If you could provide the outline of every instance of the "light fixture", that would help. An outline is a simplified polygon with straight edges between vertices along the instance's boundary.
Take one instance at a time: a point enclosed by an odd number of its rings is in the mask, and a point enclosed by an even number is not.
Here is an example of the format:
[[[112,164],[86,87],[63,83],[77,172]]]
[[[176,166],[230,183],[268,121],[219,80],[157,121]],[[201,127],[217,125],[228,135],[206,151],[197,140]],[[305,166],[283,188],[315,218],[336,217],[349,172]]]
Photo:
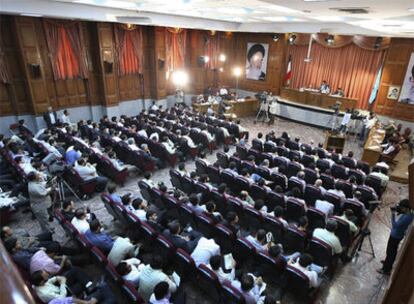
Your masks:
[[[377,37],[374,45],[374,49],[379,49],[381,46],[383,39],[382,37]]]
[[[185,86],[188,82],[189,78],[188,79],[188,75],[185,71],[179,70],[178,71],[174,71],[172,75],[172,80],[175,86],[178,88]]]
[[[242,71],[240,67],[235,67],[233,70],[233,74],[234,76],[239,77],[241,75]]]
[[[332,35],[328,35],[327,38],[325,38],[326,43],[331,46],[332,45],[334,44],[334,36]]]
[[[277,42],[279,40],[280,36],[279,34],[275,34],[272,36],[272,40],[275,42]]]
[[[219,72],[223,72],[224,71],[223,67],[220,67],[219,70]]]
[[[209,56],[205,55],[204,57],[203,55],[204,61],[204,63],[208,63],[210,59]]]
[[[224,54],[220,54],[219,57],[219,61],[224,62],[226,61],[226,55]]]
[[[43,16],[42,14],[28,13],[21,13],[20,16],[31,17],[43,17]]]
[[[294,44],[297,37],[295,34],[290,34],[289,38],[288,39],[289,44],[292,45]]]

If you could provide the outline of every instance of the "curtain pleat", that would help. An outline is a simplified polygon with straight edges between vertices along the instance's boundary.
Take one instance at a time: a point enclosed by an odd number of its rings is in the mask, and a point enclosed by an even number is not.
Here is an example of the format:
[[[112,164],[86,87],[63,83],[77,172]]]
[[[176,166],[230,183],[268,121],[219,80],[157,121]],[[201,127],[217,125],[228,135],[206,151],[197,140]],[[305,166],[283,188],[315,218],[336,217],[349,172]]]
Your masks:
[[[185,63],[185,57],[186,43],[187,31],[184,29],[176,29],[166,28],[165,34],[166,56],[166,60],[167,72],[168,74],[175,70],[183,68]]]
[[[219,34],[218,32],[213,34],[209,32],[209,33],[206,34],[205,53],[209,58],[209,60],[206,64],[206,67],[212,69],[217,69],[218,67],[219,55],[220,50],[219,43]]]
[[[143,69],[143,49],[142,28],[139,27],[127,28],[122,25],[115,25],[116,54],[118,59],[118,67],[119,75],[141,74]]]
[[[5,84],[10,83],[11,83],[11,76],[8,68],[7,67],[5,60],[5,56],[4,52],[0,46],[0,81]]]
[[[88,69],[80,22],[74,22],[56,21],[44,19],[43,22],[46,39],[48,47],[50,60],[52,65],[52,69],[55,80],[79,78],[88,78]]]
[[[303,62],[307,55],[307,46],[290,45],[287,53],[291,55],[292,61],[292,74],[291,87],[295,88],[310,87],[317,88],[324,79],[330,84],[331,90],[335,90],[339,87],[343,89],[346,97],[358,99],[357,107],[363,109],[367,109],[369,97],[378,71],[383,61],[385,55],[385,51],[372,51],[360,48],[354,44],[350,44],[340,48],[326,48],[319,44],[313,44],[311,52],[312,61],[308,63]]]

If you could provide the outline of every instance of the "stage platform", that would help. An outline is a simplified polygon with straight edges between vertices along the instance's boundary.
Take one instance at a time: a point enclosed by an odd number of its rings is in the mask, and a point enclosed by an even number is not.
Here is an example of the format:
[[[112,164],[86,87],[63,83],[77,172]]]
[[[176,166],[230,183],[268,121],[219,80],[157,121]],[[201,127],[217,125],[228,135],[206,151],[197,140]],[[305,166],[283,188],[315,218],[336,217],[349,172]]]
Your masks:
[[[408,184],[409,180],[409,177],[408,168],[411,158],[412,158],[410,150],[406,147],[403,147],[398,154],[394,159],[397,163],[395,167],[390,173],[390,180],[393,181],[401,183]]]
[[[316,106],[308,105],[283,99],[279,96],[276,97],[276,102],[273,102],[270,108],[269,112],[273,115],[289,120],[300,123],[316,127],[328,129],[332,128],[332,120],[334,112],[333,110],[320,107]],[[339,125],[343,118],[344,112],[340,112],[337,118],[337,125]]]

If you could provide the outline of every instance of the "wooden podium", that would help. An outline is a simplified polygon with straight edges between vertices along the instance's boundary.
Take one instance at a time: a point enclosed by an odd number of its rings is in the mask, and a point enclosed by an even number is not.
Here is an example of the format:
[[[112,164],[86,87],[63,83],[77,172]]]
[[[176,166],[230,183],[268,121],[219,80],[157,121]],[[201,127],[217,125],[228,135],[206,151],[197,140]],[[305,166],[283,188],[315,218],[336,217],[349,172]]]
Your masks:
[[[342,153],[344,149],[345,142],[345,138],[343,135],[331,132],[332,131],[327,131],[326,134],[324,146],[325,149],[329,149],[334,151],[337,153]]]

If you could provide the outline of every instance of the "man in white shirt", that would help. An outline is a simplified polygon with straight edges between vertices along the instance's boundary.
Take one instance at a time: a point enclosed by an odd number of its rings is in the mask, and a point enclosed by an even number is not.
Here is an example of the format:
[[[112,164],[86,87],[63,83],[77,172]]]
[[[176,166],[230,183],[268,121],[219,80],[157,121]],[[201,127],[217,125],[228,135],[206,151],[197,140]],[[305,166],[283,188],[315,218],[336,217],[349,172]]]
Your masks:
[[[161,144],[164,146],[169,154],[173,154],[177,151],[176,150],[172,141],[166,136],[164,136],[162,140],[163,140]]]
[[[137,245],[134,245],[129,237],[117,237],[108,255],[108,260],[115,266],[117,266],[121,261],[133,258],[137,255],[139,247],[141,246]]]
[[[75,215],[71,221],[71,224],[77,229],[80,234],[83,234],[90,229],[90,226],[88,220],[88,216],[87,212],[85,208],[79,208],[75,210]]]
[[[145,129],[142,129],[138,131],[137,134],[146,138],[148,138],[148,135]]]
[[[335,184],[335,189],[330,189],[326,192],[334,194],[339,197],[340,197],[341,201],[343,201],[347,198],[346,197],[344,193],[341,188],[341,185],[338,183]]]
[[[337,230],[337,225],[336,221],[332,220],[328,220],[325,229],[321,228],[316,228],[313,233],[313,237],[317,238],[325,242],[329,245],[331,246],[333,255],[342,253],[342,247],[338,237],[335,234],[336,228]]]
[[[339,130],[339,132],[344,133],[347,131],[347,128],[350,121],[351,117],[352,114],[350,109],[347,109],[342,120]]]
[[[227,269],[227,271],[226,271],[221,267],[222,263],[222,259],[223,259],[221,255],[215,255],[210,258],[209,263],[207,266],[211,268],[216,274],[217,275],[220,282],[222,282],[226,280],[230,281],[234,281],[235,279],[235,273],[236,263],[233,259],[233,263],[231,269]]]
[[[266,241],[266,231],[263,229],[259,229],[256,234],[255,236],[249,235],[246,238],[256,249],[257,250],[262,252],[267,251],[268,247],[268,243]]]
[[[97,174],[96,169],[95,167],[88,163],[83,159],[79,159],[74,167],[75,170],[84,181],[89,181],[95,179],[96,183],[96,192],[102,192],[105,188],[108,181],[107,177],[102,177]]]
[[[159,106],[157,105],[155,101],[153,101],[152,104],[151,108],[149,109],[153,111],[158,111],[159,110]]]
[[[326,80],[323,80],[323,81],[320,87],[320,92],[323,94],[329,94],[330,92],[330,87]]]
[[[173,279],[166,275],[162,270],[164,264],[163,260],[161,256],[156,255],[152,257],[152,260],[149,265],[144,266],[141,272],[140,276],[140,280],[138,292],[142,296],[145,301],[149,301],[148,300],[153,292],[155,286],[162,281],[166,281],[169,285],[169,289],[170,293],[174,293],[177,289],[177,286]]]
[[[116,269],[119,275],[121,275],[124,280],[130,282],[136,287],[140,286],[139,285],[141,271],[144,266],[144,265],[139,262],[141,261],[135,258],[132,258],[127,260],[123,261],[118,264],[117,263]]]
[[[378,167],[374,167],[372,171],[368,176],[373,176],[377,177],[381,179],[381,185],[384,189],[386,187],[389,181],[389,176],[383,173],[386,172],[386,169]]]
[[[313,257],[308,254],[304,253],[299,258],[297,262],[291,262],[290,265],[295,268],[299,270],[308,277],[309,281],[309,284],[311,288],[316,288],[320,286],[321,281],[316,270],[317,269],[311,269],[311,265],[313,261]]]
[[[322,195],[326,195],[324,194],[328,191],[322,186],[323,183],[321,179],[317,179],[315,182],[314,186],[320,190]]]
[[[220,253],[220,246],[216,244],[214,240],[212,239],[208,239],[203,237],[198,241],[197,245],[191,255],[197,267],[201,264],[207,264],[212,256],[219,255]]]
[[[331,217],[329,216],[333,215],[334,209],[334,205],[327,201],[318,199],[315,203],[315,208],[320,211],[324,213],[326,218]]]

